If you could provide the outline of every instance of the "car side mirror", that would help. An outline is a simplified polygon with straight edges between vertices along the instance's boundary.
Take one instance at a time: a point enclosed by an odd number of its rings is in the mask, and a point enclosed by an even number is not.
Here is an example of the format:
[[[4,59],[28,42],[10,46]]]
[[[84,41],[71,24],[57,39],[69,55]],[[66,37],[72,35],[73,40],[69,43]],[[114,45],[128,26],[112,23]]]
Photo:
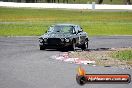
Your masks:
[[[83,31],[78,31],[78,33],[82,32]]]

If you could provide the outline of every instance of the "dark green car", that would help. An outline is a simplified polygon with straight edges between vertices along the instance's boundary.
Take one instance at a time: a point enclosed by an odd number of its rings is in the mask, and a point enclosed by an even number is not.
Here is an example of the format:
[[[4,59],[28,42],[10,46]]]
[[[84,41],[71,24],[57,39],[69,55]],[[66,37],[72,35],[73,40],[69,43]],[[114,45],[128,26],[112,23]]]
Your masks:
[[[39,37],[39,42],[40,50],[51,49],[63,49],[61,50],[65,49],[63,50],[67,49],[73,51],[75,50],[75,47],[78,47],[82,49],[83,50],[87,49],[88,47],[88,42],[89,40],[86,32],[83,32],[82,28],[78,25],[72,24],[58,24],[50,26],[48,31],[43,35]]]

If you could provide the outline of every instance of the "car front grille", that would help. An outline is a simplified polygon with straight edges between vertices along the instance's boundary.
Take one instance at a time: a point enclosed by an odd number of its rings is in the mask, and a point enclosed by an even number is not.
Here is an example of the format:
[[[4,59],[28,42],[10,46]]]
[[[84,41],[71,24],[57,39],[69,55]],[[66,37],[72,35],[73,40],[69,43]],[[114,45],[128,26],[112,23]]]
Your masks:
[[[61,39],[57,38],[49,38],[47,41],[49,45],[57,45],[61,44]]]

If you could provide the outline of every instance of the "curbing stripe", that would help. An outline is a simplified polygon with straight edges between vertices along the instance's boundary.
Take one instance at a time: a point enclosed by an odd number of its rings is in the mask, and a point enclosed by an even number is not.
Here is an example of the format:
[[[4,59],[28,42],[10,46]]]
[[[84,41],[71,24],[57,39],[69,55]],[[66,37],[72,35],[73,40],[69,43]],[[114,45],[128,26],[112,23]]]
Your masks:
[[[62,54],[52,56],[53,59],[60,60],[66,62],[78,64],[82,64],[86,65],[89,64],[93,64],[95,67],[95,63],[97,62],[88,60],[83,60],[80,58],[70,58],[68,52],[63,52],[65,53],[60,53]]]

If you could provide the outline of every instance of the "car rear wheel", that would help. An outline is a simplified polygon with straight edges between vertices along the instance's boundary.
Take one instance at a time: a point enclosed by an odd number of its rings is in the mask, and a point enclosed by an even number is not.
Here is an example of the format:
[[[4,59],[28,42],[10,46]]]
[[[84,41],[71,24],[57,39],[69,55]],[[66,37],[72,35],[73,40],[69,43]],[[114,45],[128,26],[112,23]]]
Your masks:
[[[40,50],[45,50],[46,48],[44,46],[40,46]]]
[[[86,50],[88,47],[88,40],[85,40],[85,41],[81,48],[82,50]]]

